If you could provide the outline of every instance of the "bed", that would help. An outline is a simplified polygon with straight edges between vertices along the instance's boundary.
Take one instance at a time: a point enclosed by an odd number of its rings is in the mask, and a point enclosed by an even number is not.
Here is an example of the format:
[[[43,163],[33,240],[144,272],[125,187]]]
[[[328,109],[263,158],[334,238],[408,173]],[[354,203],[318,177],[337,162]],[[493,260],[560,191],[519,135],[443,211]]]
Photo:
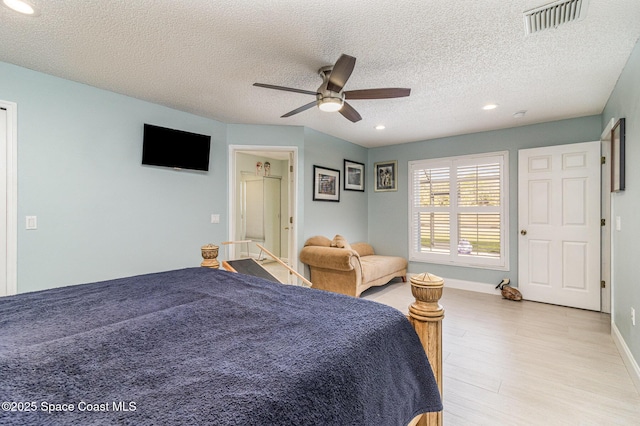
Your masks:
[[[31,425],[54,424],[94,424],[171,425],[175,424],[256,425],[407,425],[421,413],[442,411],[440,391],[418,335],[401,312],[381,304],[332,293],[273,283],[264,279],[205,267],[179,270],[22,294],[0,299],[0,398],[2,405],[0,424]]]

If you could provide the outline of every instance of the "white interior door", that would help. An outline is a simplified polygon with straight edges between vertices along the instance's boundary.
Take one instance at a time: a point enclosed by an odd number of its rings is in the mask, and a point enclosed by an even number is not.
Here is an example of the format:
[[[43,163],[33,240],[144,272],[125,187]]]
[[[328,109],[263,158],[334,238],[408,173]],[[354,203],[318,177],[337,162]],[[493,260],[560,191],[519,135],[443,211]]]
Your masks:
[[[263,183],[264,187],[265,237],[265,247],[272,253],[278,257],[281,257],[281,179],[276,177],[265,177]]]
[[[592,310],[600,310],[600,141],[530,149],[519,150],[519,274],[518,285],[525,299]]]
[[[7,112],[5,108],[0,108],[0,296],[4,296],[9,294],[7,276],[7,256],[8,252],[7,241],[7,211],[8,207],[7,202],[7,167],[8,163],[7,152]]]
[[[244,234],[241,239],[249,239],[258,242],[263,243],[265,239],[264,194],[264,187],[262,177],[244,181],[245,188],[244,193],[245,200],[244,201],[245,211],[243,212],[244,222]]]

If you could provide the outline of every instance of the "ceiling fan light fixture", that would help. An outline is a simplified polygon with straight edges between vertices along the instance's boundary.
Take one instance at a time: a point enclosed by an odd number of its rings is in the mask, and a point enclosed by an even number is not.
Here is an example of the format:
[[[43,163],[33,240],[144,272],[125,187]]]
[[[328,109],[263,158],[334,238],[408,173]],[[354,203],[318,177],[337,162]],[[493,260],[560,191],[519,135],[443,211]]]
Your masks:
[[[325,112],[337,112],[342,108],[344,101],[342,98],[332,97],[327,97],[319,100],[318,105],[319,109]]]

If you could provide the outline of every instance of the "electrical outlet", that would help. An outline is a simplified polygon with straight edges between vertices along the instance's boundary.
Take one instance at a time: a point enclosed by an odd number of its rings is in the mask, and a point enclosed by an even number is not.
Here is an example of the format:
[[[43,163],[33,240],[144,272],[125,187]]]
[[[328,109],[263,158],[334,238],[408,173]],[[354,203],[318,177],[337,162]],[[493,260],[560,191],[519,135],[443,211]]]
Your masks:
[[[635,326],[636,324],[635,310],[632,306],[631,311],[631,317],[632,325]]]
[[[215,223],[220,223],[220,215],[218,214],[211,214],[211,223],[217,224]]]

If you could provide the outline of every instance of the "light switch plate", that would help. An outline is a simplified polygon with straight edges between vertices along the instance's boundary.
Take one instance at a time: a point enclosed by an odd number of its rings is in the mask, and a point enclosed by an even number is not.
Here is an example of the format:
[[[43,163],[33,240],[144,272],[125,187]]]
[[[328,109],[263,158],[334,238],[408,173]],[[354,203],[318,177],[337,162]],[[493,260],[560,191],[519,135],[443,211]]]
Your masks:
[[[26,229],[29,230],[33,230],[37,229],[37,216],[26,216]]]
[[[220,223],[220,215],[218,214],[212,214],[211,217],[211,223]]]

